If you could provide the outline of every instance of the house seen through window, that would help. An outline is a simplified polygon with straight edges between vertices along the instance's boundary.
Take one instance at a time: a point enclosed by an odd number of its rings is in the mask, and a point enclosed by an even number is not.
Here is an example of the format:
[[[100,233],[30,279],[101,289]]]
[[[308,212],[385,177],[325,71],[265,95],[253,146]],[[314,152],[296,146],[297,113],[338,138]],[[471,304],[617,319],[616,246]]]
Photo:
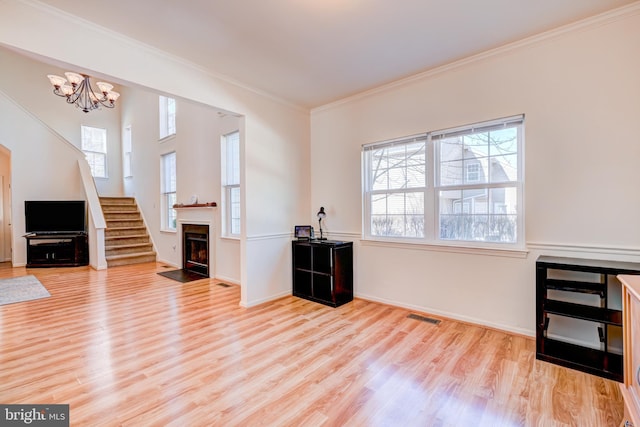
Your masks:
[[[495,244],[517,246],[523,245],[522,205],[523,179],[522,173],[523,115],[478,124],[367,145],[363,147],[364,205],[365,238],[378,239],[406,239],[416,242],[445,244],[457,242],[471,242],[483,246]]]

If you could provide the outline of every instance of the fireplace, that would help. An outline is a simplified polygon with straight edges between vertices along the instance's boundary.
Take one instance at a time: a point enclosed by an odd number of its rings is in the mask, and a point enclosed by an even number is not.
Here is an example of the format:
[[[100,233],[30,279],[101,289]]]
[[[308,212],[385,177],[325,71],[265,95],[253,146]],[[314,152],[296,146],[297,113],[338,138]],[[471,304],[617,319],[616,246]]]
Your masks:
[[[195,224],[182,224],[183,254],[183,270],[199,274],[209,278],[209,266],[210,262],[209,251],[209,225]]]

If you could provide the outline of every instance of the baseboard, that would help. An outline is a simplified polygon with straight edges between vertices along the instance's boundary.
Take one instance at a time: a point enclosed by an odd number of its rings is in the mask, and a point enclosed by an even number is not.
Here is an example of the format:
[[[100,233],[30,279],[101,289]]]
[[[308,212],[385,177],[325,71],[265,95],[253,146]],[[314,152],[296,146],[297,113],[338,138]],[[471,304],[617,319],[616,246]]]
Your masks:
[[[244,308],[248,308],[253,307],[266,303],[271,302],[276,300],[287,296],[291,296],[291,292],[292,291],[288,290],[272,296],[262,299],[251,301],[246,303],[240,302],[240,306]]]
[[[535,330],[531,330],[523,328],[517,328],[498,323],[490,322],[477,318],[469,316],[465,316],[455,313],[410,304],[406,304],[394,301],[357,293],[354,297],[361,299],[384,304],[395,307],[404,308],[421,313],[434,315],[440,317],[471,324],[505,332],[522,336],[529,338],[536,338]]]

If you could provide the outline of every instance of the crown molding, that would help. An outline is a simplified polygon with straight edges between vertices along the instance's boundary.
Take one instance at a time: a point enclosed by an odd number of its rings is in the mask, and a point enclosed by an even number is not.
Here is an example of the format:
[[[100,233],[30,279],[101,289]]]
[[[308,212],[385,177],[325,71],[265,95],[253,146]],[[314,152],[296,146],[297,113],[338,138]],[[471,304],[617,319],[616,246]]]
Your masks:
[[[67,21],[72,21],[80,25],[88,30],[97,32],[106,37],[111,38],[128,45],[135,49],[142,50],[150,54],[175,63],[203,74],[207,75],[212,78],[271,100],[277,103],[300,112],[308,113],[309,109],[293,103],[266,91],[251,86],[234,79],[224,74],[218,73],[193,62],[167,52],[112,30],[90,21],[36,0],[14,0],[20,3],[32,7],[45,13]],[[127,81],[120,83],[125,86]],[[202,101],[195,101],[203,103]]]
[[[331,109],[353,101],[365,98],[420,81],[478,62],[523,48],[580,31],[590,29],[611,23],[640,13],[640,1],[624,6],[575,22],[491,49],[433,68],[393,82],[370,89],[336,101],[311,109],[312,114]]]

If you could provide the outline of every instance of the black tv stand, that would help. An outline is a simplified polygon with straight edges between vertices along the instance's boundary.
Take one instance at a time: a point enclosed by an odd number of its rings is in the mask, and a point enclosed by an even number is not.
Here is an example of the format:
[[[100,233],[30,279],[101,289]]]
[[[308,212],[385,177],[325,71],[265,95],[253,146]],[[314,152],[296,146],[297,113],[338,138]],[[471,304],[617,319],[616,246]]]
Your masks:
[[[30,233],[24,236],[27,241],[27,268],[38,267],[62,267],[81,266],[88,265],[88,241],[86,232],[75,232],[53,233],[48,232],[46,233]]]

